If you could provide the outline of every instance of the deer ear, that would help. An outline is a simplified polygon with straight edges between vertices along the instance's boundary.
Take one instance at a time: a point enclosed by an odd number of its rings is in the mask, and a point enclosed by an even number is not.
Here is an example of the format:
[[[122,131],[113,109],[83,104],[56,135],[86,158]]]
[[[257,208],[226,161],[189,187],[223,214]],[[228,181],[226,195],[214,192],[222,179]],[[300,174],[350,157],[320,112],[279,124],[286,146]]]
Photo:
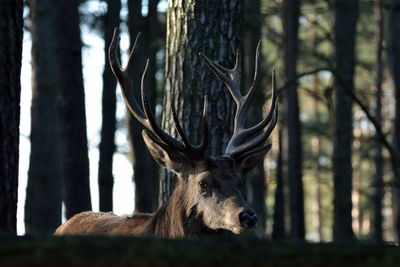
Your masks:
[[[149,151],[153,158],[161,167],[166,168],[176,173],[182,172],[185,165],[186,158],[183,154],[178,151],[170,149],[165,145],[159,141],[150,134],[145,130],[143,130],[142,133],[145,143]]]
[[[260,162],[265,158],[265,156],[271,148],[271,144],[266,144],[261,147],[243,154],[244,155],[239,155],[237,159],[235,159],[235,163],[236,167],[235,169],[243,174],[251,170],[252,169]]]

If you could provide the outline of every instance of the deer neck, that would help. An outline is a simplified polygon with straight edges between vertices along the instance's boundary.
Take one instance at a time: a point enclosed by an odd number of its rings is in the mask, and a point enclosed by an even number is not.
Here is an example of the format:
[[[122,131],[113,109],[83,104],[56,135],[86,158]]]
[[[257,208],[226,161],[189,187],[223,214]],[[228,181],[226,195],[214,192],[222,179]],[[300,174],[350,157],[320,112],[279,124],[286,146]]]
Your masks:
[[[157,236],[172,238],[196,237],[200,236],[214,234],[218,232],[205,226],[202,219],[202,215],[197,213],[196,206],[189,206],[185,196],[184,196],[178,186],[174,191],[168,201],[162,206],[158,212],[154,214],[153,218],[150,224],[150,232]]]

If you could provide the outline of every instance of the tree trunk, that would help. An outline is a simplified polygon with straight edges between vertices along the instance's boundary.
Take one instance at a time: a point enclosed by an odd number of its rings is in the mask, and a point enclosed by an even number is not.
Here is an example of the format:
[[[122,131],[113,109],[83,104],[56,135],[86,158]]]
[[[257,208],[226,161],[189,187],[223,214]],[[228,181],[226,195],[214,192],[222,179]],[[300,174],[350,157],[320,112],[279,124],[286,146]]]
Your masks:
[[[22,49],[23,23],[23,0],[1,0],[0,3],[0,102],[0,203],[0,234],[16,234],[16,224],[18,181],[19,147],[20,98],[21,87],[20,80]]]
[[[318,237],[318,241],[323,241],[325,240],[323,232],[323,211],[322,202],[321,173],[321,169],[319,161],[321,155],[322,149],[322,139],[320,134],[316,132],[316,134],[311,140],[311,144],[312,160],[313,162],[312,167],[312,171],[315,181],[315,198],[312,203],[315,203],[315,221],[317,223],[313,226],[317,228]],[[321,116],[319,108],[319,102],[317,98],[313,98],[313,109],[315,125],[317,126],[321,125]],[[319,74],[313,74],[312,77],[313,81],[312,82],[313,90],[316,94],[320,87],[319,78]]]
[[[80,34],[78,9],[80,1],[76,0],[59,0],[54,2],[54,12],[58,20],[55,26],[56,30],[56,52],[54,55],[58,61],[57,70],[58,104],[58,108],[60,131],[60,151],[62,166],[63,192],[67,218],[71,217],[77,213],[91,209],[91,203],[89,181],[89,166],[86,127],[85,102],[82,69],[81,44]]]
[[[139,87],[146,59],[149,58],[149,66],[147,74],[146,86],[148,89],[150,102],[154,112],[157,85],[155,76],[156,72],[156,61],[157,43],[156,43],[158,27],[157,8],[158,0],[149,0],[148,13],[147,17],[142,16],[142,1],[130,0],[128,2],[129,13],[128,18],[130,41],[131,46],[133,45],[138,32],[142,32],[142,39],[139,45],[137,53],[135,55],[135,61],[138,67],[132,74],[135,86]],[[129,129],[134,161],[133,166],[134,171],[133,178],[135,185],[135,212],[154,212],[158,206],[158,200],[159,178],[157,165],[150,155],[146,147],[141,134],[143,126],[129,113]],[[139,94],[134,95],[139,99]],[[136,89],[136,94],[140,91]]]
[[[202,137],[201,132],[202,125],[201,121],[204,95],[208,95],[208,110],[210,115],[209,122],[210,127],[209,132],[211,137],[208,152],[212,155],[221,155],[230,138],[235,105],[232,98],[222,82],[216,79],[198,54],[200,52],[228,67],[233,67],[235,60],[235,52],[238,48],[240,23],[242,12],[242,1],[230,1],[226,0],[216,1],[203,1],[189,0],[187,1],[169,1],[167,24],[166,71],[166,92],[164,98],[163,128],[175,135],[174,125],[171,113],[171,107],[173,103],[186,133],[193,143],[199,143]],[[162,200],[166,201],[169,197],[173,183],[171,175],[163,175],[162,180]]]
[[[31,131],[30,139],[31,149],[26,193],[25,212],[25,228],[27,234],[38,233],[42,234],[51,233],[61,224],[61,180],[60,163],[58,141],[57,90],[55,76],[56,67],[58,63],[54,56],[55,50],[55,42],[54,25],[57,23],[53,13],[52,5],[52,1],[46,0],[34,0],[30,2],[32,29],[31,27],[32,39],[32,67],[33,79],[32,86]],[[51,158],[51,164],[48,163]]]
[[[335,78],[333,97],[333,156],[334,208],[333,237],[335,241],[350,241],[354,239],[354,235],[352,227],[352,201],[351,197],[352,189],[352,166],[351,162],[353,137],[352,134],[352,124],[353,120],[352,109],[352,100],[350,95],[346,91],[346,86],[353,89],[353,79],[355,67],[355,46],[356,26],[358,14],[358,1],[336,0],[334,3],[334,23],[333,30],[335,36],[334,43],[336,70],[339,77]]]
[[[256,50],[257,43],[261,40],[261,30],[263,22],[260,12],[261,5],[260,0],[244,1],[244,8],[243,27],[248,30],[243,31],[242,45],[243,49],[243,54],[242,82],[245,88],[249,88],[250,84],[254,76],[255,58],[254,54]],[[264,163],[260,162],[250,173],[246,175],[246,196],[249,203],[257,213],[260,224],[256,229],[256,234],[261,237],[266,236],[266,192],[267,190],[266,175],[264,171]],[[252,103],[248,116],[249,125],[254,125],[263,119],[263,106],[265,103],[264,90],[260,88],[256,88],[256,94]],[[266,79],[260,81],[259,86],[265,88],[266,84]],[[261,70],[261,73],[265,73],[265,70]]]
[[[285,222],[285,216],[284,193],[283,169],[282,133],[282,129],[280,129],[279,134],[279,151],[277,160],[276,177],[276,187],[274,199],[275,199],[273,218],[273,222],[272,237],[273,240],[281,240],[286,237]]]
[[[400,38],[399,34],[400,30],[400,0],[389,0],[388,25],[388,61],[390,73],[394,88],[395,106],[394,133],[394,145],[398,158],[400,153]],[[398,164],[394,164],[394,169],[393,167],[395,186],[393,189],[395,212],[394,211],[395,226],[397,234],[397,240],[400,240],[400,172]]]
[[[294,240],[304,240],[305,235],[304,214],[304,203],[302,177],[302,151],[301,132],[299,116],[299,104],[297,88],[297,83],[292,83],[287,89],[285,93],[283,99],[285,122],[283,129],[283,139],[284,154],[287,164],[285,167],[288,183],[289,192],[290,222],[290,238]],[[284,59],[284,70],[286,82],[297,79],[297,69],[298,37],[299,17],[301,1],[299,0],[294,1],[284,0],[283,5],[284,10],[283,15],[283,23],[284,35],[283,39]]]
[[[383,221],[383,217],[382,213],[384,193],[383,180],[383,168],[384,162],[382,152],[382,145],[380,141],[376,139],[375,148],[375,173],[373,179],[373,185],[374,185],[372,198],[373,208],[373,239],[380,244],[383,240],[383,231],[382,227]],[[375,11],[377,22],[376,32],[377,38],[375,77],[376,97],[375,117],[378,123],[379,127],[381,127],[382,115],[382,92],[383,70],[382,60],[383,48],[383,34],[384,28],[383,5],[383,0],[379,0]]]
[[[108,60],[108,49],[112,39],[114,28],[119,26],[120,20],[121,0],[107,0],[107,13],[104,19],[104,38],[105,46],[104,54],[105,62],[103,74],[103,85],[102,108],[102,118],[101,139],[99,147],[99,160],[98,173],[99,195],[99,207],[100,211],[113,211],[113,191],[114,179],[112,169],[113,171],[113,157],[115,149],[115,144],[116,114],[116,80],[111,70]]]

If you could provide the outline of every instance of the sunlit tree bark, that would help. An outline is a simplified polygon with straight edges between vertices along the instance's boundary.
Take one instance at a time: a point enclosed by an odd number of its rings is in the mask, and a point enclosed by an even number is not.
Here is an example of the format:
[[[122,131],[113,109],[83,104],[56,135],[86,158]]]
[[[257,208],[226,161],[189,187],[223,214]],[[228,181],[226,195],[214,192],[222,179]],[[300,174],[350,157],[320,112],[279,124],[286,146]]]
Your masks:
[[[202,1],[191,0],[187,1],[169,1],[167,24],[166,71],[166,92],[164,98],[163,128],[174,134],[174,124],[172,120],[171,107],[173,103],[186,133],[193,143],[199,143],[201,139],[201,118],[204,95],[208,95],[208,110],[211,115],[209,119],[210,131],[209,153],[213,155],[221,154],[229,141],[233,119],[234,103],[229,93],[221,81],[218,81],[198,55],[200,51],[210,58],[217,60],[224,66],[233,67],[235,59],[234,55],[239,43],[240,29],[242,10],[242,1]],[[161,193],[163,202],[169,198],[173,184],[172,175],[165,174],[162,179]]]

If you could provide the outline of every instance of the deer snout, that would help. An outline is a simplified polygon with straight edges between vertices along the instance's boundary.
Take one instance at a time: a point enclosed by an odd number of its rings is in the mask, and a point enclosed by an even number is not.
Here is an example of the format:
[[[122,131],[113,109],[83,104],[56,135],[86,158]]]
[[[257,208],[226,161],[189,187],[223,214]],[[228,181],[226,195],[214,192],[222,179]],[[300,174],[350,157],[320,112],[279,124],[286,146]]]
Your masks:
[[[249,209],[244,211],[239,214],[239,221],[241,226],[247,228],[252,228],[257,227],[258,223],[258,218],[256,214],[253,210]]]

